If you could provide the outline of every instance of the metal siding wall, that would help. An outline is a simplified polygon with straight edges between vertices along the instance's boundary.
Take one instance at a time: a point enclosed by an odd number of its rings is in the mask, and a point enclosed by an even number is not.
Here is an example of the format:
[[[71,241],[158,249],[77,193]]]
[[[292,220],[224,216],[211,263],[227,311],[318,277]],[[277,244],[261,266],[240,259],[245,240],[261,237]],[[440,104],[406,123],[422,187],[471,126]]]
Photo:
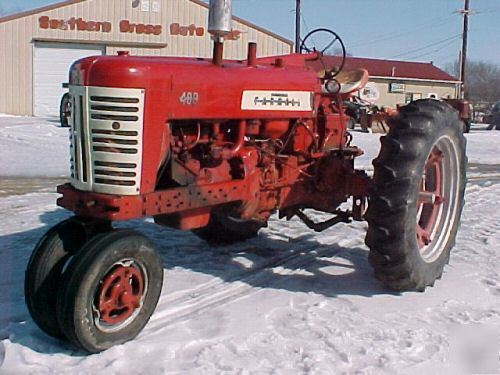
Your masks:
[[[0,36],[2,36],[0,39],[0,112],[8,112],[5,110],[7,107],[7,91],[8,93],[7,80],[8,75],[7,72],[8,71],[7,58],[8,50],[7,45],[8,41],[8,37],[5,24],[0,24]]]
[[[0,33],[1,37],[0,50],[0,63],[1,67],[0,88],[2,93],[0,95],[0,112],[20,115],[32,113],[32,100],[31,96],[32,76],[31,64],[32,56],[32,46],[26,38],[26,34],[30,29],[26,20],[21,19],[18,23],[4,23],[0,24]]]
[[[137,47],[125,47],[107,46],[106,50],[106,54],[109,55],[113,55],[117,54],[118,51],[124,50],[129,51],[130,55],[135,56],[162,56],[162,50],[164,50],[159,48]]]
[[[139,54],[159,56],[175,56],[210,57],[212,53],[212,43],[207,30],[208,9],[189,0],[161,0],[161,12],[142,12],[140,8],[131,9],[131,0],[89,0],[0,23],[0,87],[3,91],[0,95],[0,111],[13,114],[31,115],[33,110],[33,40],[46,40],[101,44],[111,44],[106,47],[107,54],[114,54],[119,50],[130,50],[132,54]],[[283,54],[291,52],[291,46],[275,37],[234,20],[233,29],[242,31],[239,41],[226,41],[225,58],[245,60],[248,42],[258,42],[258,56],[265,56]],[[38,20],[41,15],[57,19],[83,18],[85,20],[112,22],[112,31],[108,33],[64,30],[40,29]],[[163,28],[161,36],[123,33],[119,29],[119,22],[125,18],[134,23],[140,23],[157,25],[161,24]],[[169,28],[174,21],[184,26],[192,24],[206,29],[204,37],[188,36],[171,36]],[[117,46],[121,42],[137,44],[139,46]],[[141,48],[140,43],[152,44]],[[159,45],[155,49],[150,45]],[[168,44],[165,49],[162,44]]]

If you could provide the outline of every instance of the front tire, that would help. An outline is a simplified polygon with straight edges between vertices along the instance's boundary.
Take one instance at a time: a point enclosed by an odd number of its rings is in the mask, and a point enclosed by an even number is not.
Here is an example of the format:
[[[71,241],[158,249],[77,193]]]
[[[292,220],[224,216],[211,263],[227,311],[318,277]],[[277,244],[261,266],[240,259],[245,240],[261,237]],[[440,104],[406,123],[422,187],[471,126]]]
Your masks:
[[[26,304],[32,318],[41,330],[49,335],[58,338],[64,338],[64,335],[60,329],[56,317],[56,308],[57,292],[62,276],[63,269],[70,258],[74,254],[82,247],[87,238],[85,231],[73,217],[61,222],[53,227],[40,239],[30,257],[25,273],[24,291]]]
[[[366,243],[370,249],[369,260],[375,271],[375,276],[386,286],[395,290],[415,290],[422,291],[428,286],[432,286],[436,279],[440,278],[453,246],[459,225],[463,202],[466,177],[465,139],[463,135],[463,126],[455,111],[447,104],[432,100],[419,100],[402,108],[397,116],[390,120],[390,132],[381,139],[382,146],[379,155],[374,161],[374,178],[370,193],[370,203],[366,216],[369,226],[366,238]]]
[[[61,329],[72,344],[91,353],[99,352],[132,339],[137,336],[149,320],[155,309],[161,293],[163,278],[163,268],[161,260],[150,241],[142,235],[132,230],[115,230],[89,241],[71,261],[63,277],[63,283],[57,299],[57,316]]]

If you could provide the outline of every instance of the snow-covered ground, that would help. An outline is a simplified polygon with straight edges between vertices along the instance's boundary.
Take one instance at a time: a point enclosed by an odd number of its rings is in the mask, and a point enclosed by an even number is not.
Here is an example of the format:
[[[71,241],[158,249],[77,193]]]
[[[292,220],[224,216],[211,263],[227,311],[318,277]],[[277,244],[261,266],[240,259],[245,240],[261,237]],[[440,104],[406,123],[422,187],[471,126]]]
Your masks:
[[[9,116],[0,114],[0,176],[19,176],[54,177],[67,176],[69,168],[69,150],[68,146],[69,140],[68,128],[59,128],[57,120],[48,120],[32,117],[23,117]],[[474,124],[472,133],[467,134],[467,142],[469,163],[484,164],[500,164],[500,156],[498,152],[498,145],[500,141],[500,131],[485,131],[487,125],[479,124]],[[353,143],[365,150],[365,155],[357,159],[357,168],[372,168],[371,161],[377,154],[380,145],[378,139],[380,135],[357,132],[353,132],[354,138]]]
[[[68,128],[58,127],[58,120],[45,120],[33,117],[19,117],[0,115],[0,176],[20,176],[55,177],[68,175],[69,165],[69,135]]]
[[[53,123],[31,118],[0,117],[0,177],[0,218],[0,374],[96,373],[279,374],[379,374],[460,374],[470,360],[483,366],[483,373],[499,373],[500,317],[500,213],[498,206],[500,191],[500,132],[481,130],[479,126],[468,136],[468,155],[473,176],[468,185],[462,224],[451,260],[442,279],[424,293],[392,293],[382,288],[372,275],[364,243],[365,223],[341,224],[320,234],[313,233],[298,221],[279,221],[274,217],[258,238],[231,247],[212,247],[190,233],[161,228],[148,221],[134,221],[124,225],[135,227],[153,239],[164,261],[165,275],[162,297],[153,318],[136,340],[95,355],[87,355],[43,334],[29,317],[23,298],[24,269],[34,244],[48,228],[70,214],[54,206],[56,195],[50,181],[43,185],[38,178],[31,189],[24,189],[12,196],[15,180],[4,176],[62,176],[67,170],[67,130],[55,127]],[[357,165],[369,166],[378,149],[378,135],[355,132],[353,143],[367,150]]]

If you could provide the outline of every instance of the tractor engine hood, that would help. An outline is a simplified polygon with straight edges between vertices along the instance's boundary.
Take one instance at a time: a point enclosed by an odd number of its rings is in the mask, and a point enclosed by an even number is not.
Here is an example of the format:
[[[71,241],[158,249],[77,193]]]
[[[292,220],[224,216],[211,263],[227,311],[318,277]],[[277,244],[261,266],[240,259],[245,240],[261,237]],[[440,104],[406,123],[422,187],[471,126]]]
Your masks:
[[[84,86],[145,89],[147,103],[155,102],[156,111],[164,112],[165,118],[172,119],[277,118],[313,117],[314,93],[321,92],[321,86],[315,72],[307,67],[305,63],[297,64],[298,55],[292,55],[276,58],[257,59],[256,65],[249,65],[244,61],[224,61],[221,66],[213,65],[211,60],[198,58],[178,58],[136,57],[123,55],[119,56],[99,56],[85,58],[74,63],[70,72],[70,84]],[[195,100],[184,100],[186,96]]]

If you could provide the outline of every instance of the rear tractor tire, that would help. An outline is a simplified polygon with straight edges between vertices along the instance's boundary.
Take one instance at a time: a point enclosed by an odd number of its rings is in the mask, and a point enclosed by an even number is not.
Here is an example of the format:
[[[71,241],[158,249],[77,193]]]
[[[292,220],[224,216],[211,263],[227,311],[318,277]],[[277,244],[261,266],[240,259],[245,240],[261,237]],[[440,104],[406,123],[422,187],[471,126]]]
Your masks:
[[[149,320],[157,305],[161,292],[163,280],[163,265],[151,242],[144,236],[132,230],[114,230],[89,241],[72,259],[63,275],[63,281],[59,290],[57,302],[57,316],[61,329],[71,343],[77,347],[92,353],[99,352],[128,341],[137,336]]]
[[[380,140],[382,145],[379,155],[374,161],[374,178],[370,193],[370,203],[365,216],[369,226],[365,242],[370,249],[369,260],[374,269],[376,277],[386,286],[396,291],[411,290],[422,291],[441,277],[444,266],[448,263],[451,249],[454,245],[463,205],[466,174],[465,139],[463,135],[463,125],[454,109],[446,104],[433,100],[419,100],[402,108],[397,116],[390,120],[390,132]]]

